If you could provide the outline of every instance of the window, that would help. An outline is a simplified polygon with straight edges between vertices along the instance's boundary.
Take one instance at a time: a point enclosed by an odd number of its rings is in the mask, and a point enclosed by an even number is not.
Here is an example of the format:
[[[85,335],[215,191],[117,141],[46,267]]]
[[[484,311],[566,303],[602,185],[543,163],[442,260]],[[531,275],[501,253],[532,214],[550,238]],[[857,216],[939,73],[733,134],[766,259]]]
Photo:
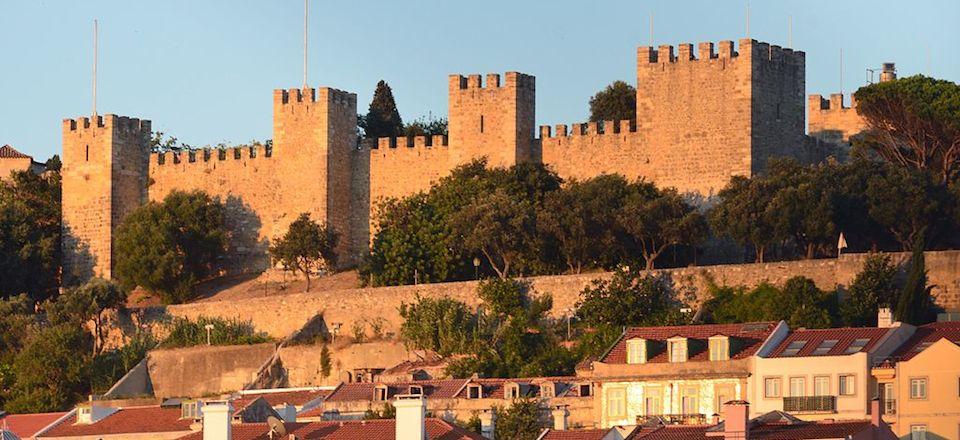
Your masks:
[[[409,387],[409,390],[408,394],[413,395],[423,395],[423,388],[420,386],[414,385]]]
[[[781,355],[784,356],[796,356],[801,349],[806,345],[806,341],[793,341],[786,348]]]
[[[662,391],[661,388],[644,388],[644,414],[648,416],[659,415],[663,414],[661,401]]]
[[[388,388],[385,386],[377,386],[375,389],[375,394],[374,401],[388,401]]]
[[[86,145],[85,148],[85,161],[89,161],[89,145]]]
[[[855,395],[856,390],[855,387],[855,375],[840,375],[838,378],[838,385],[839,395],[846,396]]]
[[[910,399],[927,399],[927,378],[912,378],[909,380],[910,390]]]
[[[709,345],[710,361],[718,361],[729,360],[730,351],[729,346],[729,339],[726,337],[711,337],[709,341]]]
[[[626,401],[625,389],[621,388],[610,388],[607,392],[607,411],[608,417],[612,419],[623,418],[626,416]]]
[[[770,398],[774,398],[781,397],[781,378],[764,378],[764,396]]]
[[[483,133],[484,129],[484,117],[482,114],[480,117],[480,133]]]
[[[468,399],[478,399],[482,398],[482,389],[480,385],[472,385],[468,387]]]
[[[549,382],[541,384],[540,389],[540,396],[544,398],[551,398],[555,396],[555,386],[552,382]]]
[[[642,339],[631,339],[627,341],[627,364],[641,364],[646,362],[646,340]]]
[[[792,397],[801,397],[805,395],[805,378],[801,377],[792,377],[789,379],[790,395]]]
[[[181,404],[181,419],[200,419],[201,415],[199,410],[200,406],[199,402],[196,401],[192,402],[185,402]]]
[[[682,414],[687,415],[698,414],[699,412],[697,390],[697,388],[685,388],[681,399],[682,409]]]
[[[926,440],[927,426],[925,425],[911,425],[910,429],[911,435],[911,440]]]
[[[844,354],[851,354],[859,352],[863,350],[866,345],[870,342],[870,339],[857,339],[851,343],[845,351]]]
[[[684,338],[668,341],[670,362],[685,362],[687,359],[687,340]]]
[[[830,380],[829,376],[815,376],[814,379],[814,396],[830,396]]]
[[[814,351],[812,355],[824,355],[829,354],[830,350],[834,348],[838,342],[835,338],[830,340],[825,340],[820,343]]]
[[[592,388],[590,384],[579,384],[578,386],[579,396],[582,397],[588,397],[592,395]]]
[[[520,397],[519,389],[519,385],[515,383],[509,383],[504,386],[505,394],[504,398],[509,399],[515,399]]]

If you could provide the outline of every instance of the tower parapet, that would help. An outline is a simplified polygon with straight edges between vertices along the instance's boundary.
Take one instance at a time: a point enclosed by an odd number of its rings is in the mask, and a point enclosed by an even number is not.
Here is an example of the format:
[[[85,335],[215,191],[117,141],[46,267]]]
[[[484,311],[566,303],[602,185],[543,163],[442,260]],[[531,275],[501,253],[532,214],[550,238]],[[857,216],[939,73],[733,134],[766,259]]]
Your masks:
[[[487,157],[490,166],[508,166],[531,159],[532,141],[534,137],[535,105],[535,77],[517,72],[507,72],[502,83],[500,74],[487,74],[485,84],[480,75],[449,75],[449,134],[452,154],[456,163],[463,163],[481,157]]]
[[[850,105],[845,105],[845,95],[837,93],[830,95],[828,100],[819,94],[812,94],[808,96],[808,135],[818,140],[837,145],[848,144],[854,136],[864,131],[867,127],[865,122],[856,111],[857,103],[854,95],[849,95]]]

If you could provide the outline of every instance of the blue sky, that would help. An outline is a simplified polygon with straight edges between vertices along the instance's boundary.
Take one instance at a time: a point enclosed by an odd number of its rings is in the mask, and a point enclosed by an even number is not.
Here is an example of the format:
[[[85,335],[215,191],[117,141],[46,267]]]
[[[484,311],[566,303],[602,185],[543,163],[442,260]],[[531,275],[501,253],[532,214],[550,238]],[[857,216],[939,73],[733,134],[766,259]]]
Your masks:
[[[1,0],[0,13],[0,144],[9,143],[41,160],[60,151],[60,119],[91,113],[91,38],[93,18],[100,20],[99,112],[152,119],[155,130],[165,131],[192,145],[241,142],[271,137],[272,89],[298,87],[301,81],[302,0],[83,0]],[[537,76],[537,124],[571,123],[586,120],[588,97],[614,79],[635,83],[635,47],[649,43],[648,17],[653,12],[655,45],[744,38],[746,1],[689,0],[685,1],[448,1],[351,1],[311,0],[309,83],[357,92],[360,112],[365,112],[376,82],[382,78],[392,85],[403,120],[446,113],[446,76],[451,73],[483,73],[516,70]],[[786,46],[788,17],[792,15],[794,47],[807,53],[807,92],[828,94],[839,90],[839,51],[844,49],[844,90],[851,90],[865,83],[865,70],[886,61],[896,61],[900,75],[923,73],[960,82],[960,57],[955,46],[960,40],[960,1],[756,0],[751,2],[751,38]]]

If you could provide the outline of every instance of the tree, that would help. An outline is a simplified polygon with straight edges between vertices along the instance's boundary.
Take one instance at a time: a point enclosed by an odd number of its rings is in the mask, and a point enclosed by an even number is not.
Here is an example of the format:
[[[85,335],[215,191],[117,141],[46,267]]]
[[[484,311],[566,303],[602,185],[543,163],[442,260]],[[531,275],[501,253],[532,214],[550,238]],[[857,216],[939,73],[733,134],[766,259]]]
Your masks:
[[[56,294],[60,278],[59,272],[61,256],[61,180],[58,171],[39,175],[26,171],[14,171],[9,178],[0,181],[0,280],[0,299],[25,293],[35,301],[41,301]]]
[[[542,423],[540,403],[536,398],[521,398],[513,400],[508,408],[495,408],[497,416],[497,422],[495,426],[495,438],[502,440],[535,440],[546,426]]]
[[[117,285],[110,281],[100,278],[94,278],[80,286],[68,289],[54,301],[47,302],[48,315],[52,322],[73,324],[82,328],[88,321],[93,323],[92,333],[93,339],[92,352],[94,356],[98,355],[103,351],[105,324],[105,311],[120,309],[125,304],[127,297],[126,293]]]
[[[808,259],[814,258],[817,249],[830,250],[832,256],[837,236],[834,220],[834,207],[839,185],[837,176],[827,170],[827,166],[816,166],[804,167],[793,159],[771,160],[766,175],[759,178],[769,180],[776,190],[767,208],[773,227],[775,237],[779,240],[792,239],[802,257]]]
[[[397,108],[390,86],[384,81],[380,80],[377,85],[368,112],[364,117],[362,121],[365,134],[368,138],[391,137],[398,136],[402,134],[404,130],[404,126]]]
[[[949,214],[954,208],[947,188],[934,182],[929,173],[900,167],[887,166],[868,179],[865,195],[867,200],[869,215],[893,235],[904,251],[910,251],[918,242],[923,247],[930,240],[947,230]]]
[[[403,321],[400,331],[400,335],[406,345],[411,348],[423,350],[431,350],[442,356],[470,352],[477,330],[477,318],[468,308],[466,304],[446,297],[442,298],[422,298],[418,296],[416,302],[412,304],[401,303],[399,312]]]
[[[659,190],[651,184],[641,182],[636,185],[640,188],[628,196],[619,215],[619,221],[625,231],[636,241],[645,260],[647,270],[653,270],[656,259],[670,246],[681,245],[696,245],[703,241],[707,234],[707,224],[703,216],[683,200],[681,196],[673,189]]]
[[[913,250],[910,268],[902,290],[899,296],[896,308],[893,312],[897,321],[915,325],[928,323],[932,302],[930,294],[932,287],[927,285],[927,272],[925,268],[925,258],[922,240],[918,240]]]
[[[448,134],[448,120],[445,118],[435,118],[437,119],[432,118],[423,118],[415,120],[411,123],[406,124],[404,127],[404,135],[407,137],[423,136],[446,135]]]
[[[178,303],[190,298],[193,285],[215,273],[217,259],[225,253],[227,232],[224,226],[224,207],[219,201],[200,191],[187,192],[175,191],[167,195],[162,202],[150,202],[134,211],[125,218],[117,230],[115,242],[116,277],[124,289],[131,290],[137,286],[159,293],[166,303]]]
[[[664,277],[645,273],[637,268],[622,268],[615,270],[610,280],[597,279],[582,291],[576,306],[576,319],[589,326],[598,327],[606,325],[617,329],[628,326],[671,325],[687,323],[689,319],[679,311],[683,305],[675,296],[670,282]]]
[[[636,89],[632,86],[623,81],[617,80],[610,84],[603,90],[591,97],[589,102],[590,110],[590,122],[636,120]]]
[[[734,176],[726,187],[720,191],[718,195],[719,201],[709,214],[710,224],[718,234],[729,236],[742,245],[752,244],[756,251],[756,263],[763,263],[766,248],[775,241],[776,236],[774,230],[773,217],[766,208],[770,205],[774,192],[768,183],[758,178],[751,179],[741,176]]]
[[[880,156],[888,161],[906,167],[931,173],[940,185],[944,185],[956,178],[960,172],[960,85],[950,81],[933,79],[920,74],[898,80],[873,84],[861,88],[855,93],[858,114],[863,118],[868,127],[867,144]]]
[[[473,202],[451,220],[457,236],[462,237],[464,246],[469,250],[481,253],[500,278],[507,278],[512,275],[512,270],[529,250],[535,238],[535,217],[533,204],[529,201],[512,196],[502,189],[496,191]]]
[[[290,225],[286,234],[280,239],[275,241],[269,249],[271,256],[280,262],[284,269],[304,274],[306,281],[305,291],[310,291],[310,273],[317,271],[329,271],[335,268],[337,260],[336,247],[339,241],[339,236],[333,228],[327,224],[321,225],[310,219],[309,213],[303,213]]]
[[[866,327],[876,326],[878,309],[882,307],[892,307],[896,305],[899,291],[896,281],[897,267],[892,264],[889,256],[875,253],[868,256],[860,272],[855,276],[848,289],[846,298],[840,305],[840,314],[844,323],[849,326]]]
[[[81,400],[87,388],[87,380],[90,345],[90,340],[78,325],[61,324],[40,329],[30,336],[26,344],[16,357],[13,366],[16,381],[9,393],[10,397],[6,403],[5,409],[14,413],[33,413],[65,410]]]
[[[319,360],[321,377],[325,379],[330,376],[332,367],[331,362],[330,352],[327,344],[325,342],[322,346]]]
[[[820,328],[830,327],[836,315],[835,297],[833,293],[820,290],[811,279],[800,276],[796,276],[787,280],[781,288],[769,284],[763,283],[749,291],[744,287],[719,287],[712,284],[709,289],[712,297],[703,306],[710,321],[718,323],[738,323],[762,321],[786,321],[791,327]]]
[[[55,154],[45,162],[44,166],[45,170],[58,173],[61,171],[62,165],[61,159],[59,155]]]

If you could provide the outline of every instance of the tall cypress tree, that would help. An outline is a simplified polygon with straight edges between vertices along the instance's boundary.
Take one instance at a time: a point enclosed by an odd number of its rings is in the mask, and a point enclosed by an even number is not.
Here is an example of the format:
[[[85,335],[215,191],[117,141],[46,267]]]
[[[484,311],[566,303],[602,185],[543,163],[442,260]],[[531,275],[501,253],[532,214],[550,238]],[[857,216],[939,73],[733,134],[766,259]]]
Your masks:
[[[925,268],[924,241],[921,239],[915,244],[911,259],[911,266],[909,270],[907,280],[901,293],[896,308],[895,315],[898,321],[915,325],[923,324],[927,320],[931,305],[930,296],[931,287],[927,286],[927,273]]]
[[[380,80],[377,85],[373,98],[370,104],[368,113],[363,119],[363,128],[368,138],[400,136],[403,132],[404,126],[397,108],[390,86],[385,81]]]

